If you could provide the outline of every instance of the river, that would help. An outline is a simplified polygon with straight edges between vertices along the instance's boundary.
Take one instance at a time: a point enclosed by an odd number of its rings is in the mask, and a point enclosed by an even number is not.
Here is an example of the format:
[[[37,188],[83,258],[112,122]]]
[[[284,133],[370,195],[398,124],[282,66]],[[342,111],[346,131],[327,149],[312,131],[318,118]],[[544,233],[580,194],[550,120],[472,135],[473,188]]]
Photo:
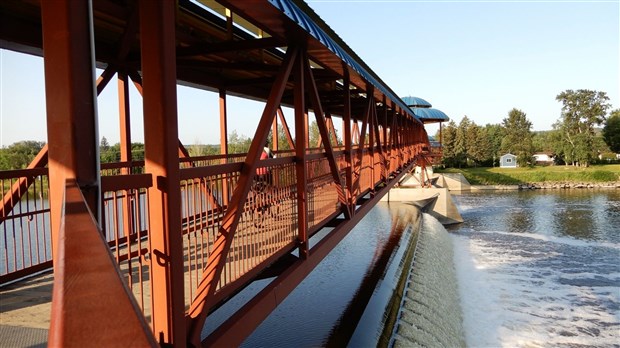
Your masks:
[[[468,347],[618,347],[620,340],[620,190],[583,190],[524,191],[481,193],[468,193],[454,197],[465,222],[449,229],[454,244],[455,264],[464,318],[464,328]]]

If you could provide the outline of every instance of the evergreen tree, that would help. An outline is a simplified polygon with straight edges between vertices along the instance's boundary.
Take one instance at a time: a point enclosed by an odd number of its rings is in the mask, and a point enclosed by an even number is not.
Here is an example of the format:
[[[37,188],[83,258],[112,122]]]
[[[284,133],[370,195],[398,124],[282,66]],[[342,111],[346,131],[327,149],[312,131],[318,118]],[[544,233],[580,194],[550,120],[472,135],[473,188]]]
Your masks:
[[[511,153],[517,156],[517,163],[521,166],[525,166],[532,163],[533,150],[531,126],[532,126],[531,122],[527,119],[526,115],[523,111],[513,108],[509,113],[507,118],[503,119],[502,124],[504,131],[504,137],[501,146],[501,151],[504,153]]]
[[[468,151],[468,158],[474,162],[474,167],[489,159],[491,151],[489,142],[483,128],[482,128],[474,123],[472,123],[468,129],[467,137]]]
[[[447,166],[454,166],[456,162],[455,161],[456,156],[455,151],[455,147],[457,127],[455,122],[452,119],[443,129],[442,135],[443,137],[442,146],[442,150],[443,154],[442,159],[443,163]]]
[[[454,148],[456,164],[460,167],[463,165],[467,165],[468,159],[468,149],[467,136],[468,130],[471,125],[471,122],[467,116],[464,116],[459,125],[457,129]]]
[[[489,159],[492,160],[492,166],[494,166],[499,159],[502,154],[501,151],[501,146],[504,133],[503,127],[499,124],[487,124],[484,129],[484,132],[486,136],[489,149]]]

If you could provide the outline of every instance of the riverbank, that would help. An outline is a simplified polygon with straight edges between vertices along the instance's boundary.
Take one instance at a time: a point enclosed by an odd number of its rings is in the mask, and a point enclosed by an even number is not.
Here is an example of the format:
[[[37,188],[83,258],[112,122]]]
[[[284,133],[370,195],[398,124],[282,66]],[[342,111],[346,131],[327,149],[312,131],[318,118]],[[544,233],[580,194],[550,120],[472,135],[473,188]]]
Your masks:
[[[509,189],[528,189],[577,188],[615,188],[620,187],[620,165],[599,165],[586,168],[581,168],[569,166],[554,166],[526,168],[459,168],[435,169],[435,173],[461,173],[471,185],[497,186],[499,190],[506,186]]]
[[[620,189],[620,181],[616,182],[590,183],[579,183],[557,182],[530,183],[515,185],[470,185],[470,191],[480,191],[503,190],[515,190],[558,189]]]

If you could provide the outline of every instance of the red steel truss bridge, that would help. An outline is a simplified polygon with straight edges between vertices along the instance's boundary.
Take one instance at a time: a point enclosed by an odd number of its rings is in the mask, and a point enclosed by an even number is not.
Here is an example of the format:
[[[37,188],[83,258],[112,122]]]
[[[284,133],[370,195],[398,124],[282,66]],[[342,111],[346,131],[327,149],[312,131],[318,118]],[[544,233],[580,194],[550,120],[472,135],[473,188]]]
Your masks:
[[[47,144],[26,169],[1,171],[0,237],[3,243],[1,284],[53,267],[54,283],[49,343],[53,346],[163,345],[186,346],[239,345],[350,231],[392,186],[414,166],[431,163],[433,156],[423,122],[302,0],[161,0],[0,0],[0,48],[42,57],[45,69],[46,115]],[[202,123],[192,127],[220,127],[220,155],[192,157],[178,138],[177,85],[219,94],[219,108],[205,111]],[[118,84],[120,162],[100,164],[96,97],[110,84]],[[227,139],[229,95],[263,102],[263,109],[247,154],[229,154]],[[210,313],[257,278],[269,273],[278,277],[205,339],[200,333]],[[142,97],[145,159],[131,158],[131,120],[129,90],[135,88]],[[321,141],[310,145],[308,133],[310,120],[317,123]],[[269,139],[276,158],[261,159],[262,148]],[[326,227],[330,231],[315,245],[309,246],[309,238]],[[290,129],[281,108],[293,109],[294,121]],[[337,138],[335,125],[341,127],[341,141]],[[287,149],[278,148],[284,138]]]

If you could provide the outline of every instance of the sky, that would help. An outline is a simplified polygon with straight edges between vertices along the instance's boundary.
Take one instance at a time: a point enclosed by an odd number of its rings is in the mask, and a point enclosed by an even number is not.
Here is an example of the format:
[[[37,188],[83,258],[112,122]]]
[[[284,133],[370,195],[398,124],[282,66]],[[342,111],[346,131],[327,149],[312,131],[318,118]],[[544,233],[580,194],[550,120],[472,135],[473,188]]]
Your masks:
[[[620,108],[620,0],[584,1],[441,1],[390,0],[382,1],[308,0],[308,4],[367,64],[400,97],[412,95],[425,99],[458,123],[466,115],[477,124],[500,123],[512,108],[523,110],[533,125],[532,130],[549,130],[560,117],[562,105],[554,98],[566,89],[588,89],[606,92],[613,110]],[[41,58],[0,50],[0,146],[7,146],[19,140],[46,140],[44,72]],[[184,144],[219,143],[218,103],[216,94],[179,86],[178,94],[179,137]],[[262,110],[261,103],[228,97],[229,131],[252,137]],[[99,134],[113,144],[119,141],[116,84],[110,83],[99,98]],[[133,141],[142,141],[141,99],[134,88],[130,89]],[[428,127],[429,134],[434,134],[436,127]],[[287,118],[292,119],[291,111],[286,109]]]

